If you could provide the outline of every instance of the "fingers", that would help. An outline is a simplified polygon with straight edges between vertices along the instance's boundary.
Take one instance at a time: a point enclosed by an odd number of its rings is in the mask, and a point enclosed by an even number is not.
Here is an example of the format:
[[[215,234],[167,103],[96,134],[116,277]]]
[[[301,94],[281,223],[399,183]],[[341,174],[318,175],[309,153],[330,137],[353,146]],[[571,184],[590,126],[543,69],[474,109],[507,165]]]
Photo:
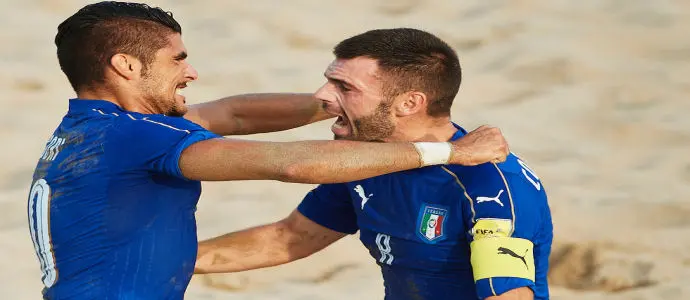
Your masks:
[[[492,163],[501,163],[506,161],[507,157],[510,153],[508,144],[499,128],[487,125],[483,125],[474,130],[479,134],[485,138],[487,142],[487,147],[491,147],[489,152],[493,156],[486,159]]]
[[[504,137],[501,130],[497,127],[487,125],[483,125],[474,130],[474,131],[482,134],[480,135],[485,135],[489,139],[493,139],[497,144],[497,150],[504,151],[508,154],[508,146],[507,142]]]
[[[485,163],[499,163],[504,162],[509,154],[509,149],[508,144],[499,128],[486,125],[482,125],[466,135],[466,136],[454,142],[455,148],[455,153],[453,162],[463,165],[470,166]]]
[[[505,138],[502,134],[501,130],[498,128],[493,128],[497,137],[498,140],[499,138],[499,144],[497,150],[498,157],[496,157],[493,161],[493,163],[501,163],[505,161],[506,161],[507,157],[510,153],[509,146]]]
[[[495,164],[504,162],[505,160],[506,162],[507,155],[503,156],[502,156],[494,159],[490,161],[490,162]]]

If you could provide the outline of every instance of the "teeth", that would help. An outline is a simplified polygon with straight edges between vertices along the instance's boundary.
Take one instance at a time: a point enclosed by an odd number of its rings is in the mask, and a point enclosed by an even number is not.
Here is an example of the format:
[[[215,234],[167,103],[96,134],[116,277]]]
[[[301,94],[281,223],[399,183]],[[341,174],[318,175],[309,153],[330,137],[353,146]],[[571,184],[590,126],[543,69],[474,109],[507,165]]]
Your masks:
[[[184,95],[183,89],[179,88],[177,88],[176,91],[177,94],[180,95]]]
[[[346,120],[343,116],[339,116],[336,121],[333,125],[333,128],[348,128],[349,126],[348,122]]]

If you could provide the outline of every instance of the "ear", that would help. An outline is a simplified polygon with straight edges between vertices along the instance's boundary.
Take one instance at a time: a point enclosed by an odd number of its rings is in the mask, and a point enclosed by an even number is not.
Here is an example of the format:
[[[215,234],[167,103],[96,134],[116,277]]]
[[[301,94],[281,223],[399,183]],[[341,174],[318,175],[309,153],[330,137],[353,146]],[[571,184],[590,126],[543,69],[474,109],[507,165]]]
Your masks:
[[[421,92],[414,91],[410,92],[404,93],[397,97],[395,104],[395,109],[396,115],[400,117],[412,115],[416,114],[420,112],[425,112],[427,107],[427,95]]]
[[[142,64],[139,60],[132,56],[125,54],[119,53],[112,56],[110,60],[110,66],[117,74],[126,79],[129,80],[135,79],[140,77],[142,69]]]

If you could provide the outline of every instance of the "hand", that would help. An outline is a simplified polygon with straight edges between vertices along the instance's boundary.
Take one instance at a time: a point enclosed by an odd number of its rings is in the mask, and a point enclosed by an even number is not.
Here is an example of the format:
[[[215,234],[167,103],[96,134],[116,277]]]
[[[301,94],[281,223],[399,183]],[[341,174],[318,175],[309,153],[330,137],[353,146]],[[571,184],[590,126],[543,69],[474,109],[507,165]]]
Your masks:
[[[450,163],[468,166],[472,166],[489,162],[494,163],[499,163],[505,161],[510,151],[507,143],[499,128],[483,125],[459,139],[451,143],[453,146],[453,151],[451,155]]]

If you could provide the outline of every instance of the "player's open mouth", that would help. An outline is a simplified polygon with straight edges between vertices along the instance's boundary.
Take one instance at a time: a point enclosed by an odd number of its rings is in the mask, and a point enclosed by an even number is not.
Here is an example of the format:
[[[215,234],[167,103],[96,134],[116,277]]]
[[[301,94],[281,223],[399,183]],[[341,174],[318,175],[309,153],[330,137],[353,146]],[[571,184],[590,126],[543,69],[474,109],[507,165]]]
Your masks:
[[[175,94],[182,97],[183,102],[186,103],[186,99],[184,95],[183,89],[187,87],[186,83],[184,84],[182,84],[178,85],[175,91]]]
[[[181,84],[177,85],[176,90],[176,94],[183,95],[183,94],[182,90],[187,87],[186,82],[185,84]]]
[[[351,134],[351,130],[350,123],[348,118],[344,116],[338,116],[337,120],[335,122],[331,127],[331,131],[337,136],[339,136],[343,137],[348,136]]]
[[[332,127],[343,128],[349,127],[349,123],[346,117],[342,116],[338,116],[337,120],[336,121]]]

